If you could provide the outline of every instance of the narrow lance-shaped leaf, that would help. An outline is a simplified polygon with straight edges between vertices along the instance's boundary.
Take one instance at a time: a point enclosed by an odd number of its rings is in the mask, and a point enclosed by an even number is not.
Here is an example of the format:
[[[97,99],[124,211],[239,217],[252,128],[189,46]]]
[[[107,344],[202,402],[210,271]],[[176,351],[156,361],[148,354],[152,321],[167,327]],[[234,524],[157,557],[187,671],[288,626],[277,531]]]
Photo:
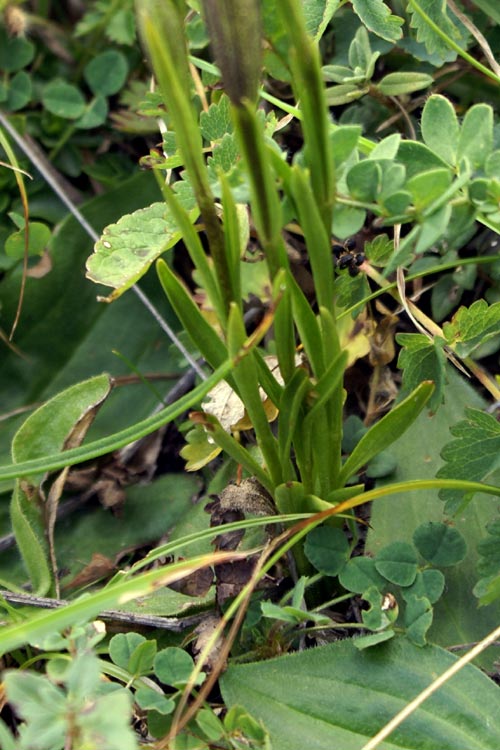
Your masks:
[[[175,312],[189,336],[205,358],[213,367],[218,367],[228,357],[226,347],[213,328],[204,317],[184,285],[175,275],[164,261],[160,260],[157,263],[157,272],[162,286]]]
[[[342,467],[338,483],[343,484],[355,473],[372,458],[390,445],[400,437],[417,417],[430,399],[434,390],[434,383],[426,381],[419,386],[403,401],[369,429],[361,439]]]

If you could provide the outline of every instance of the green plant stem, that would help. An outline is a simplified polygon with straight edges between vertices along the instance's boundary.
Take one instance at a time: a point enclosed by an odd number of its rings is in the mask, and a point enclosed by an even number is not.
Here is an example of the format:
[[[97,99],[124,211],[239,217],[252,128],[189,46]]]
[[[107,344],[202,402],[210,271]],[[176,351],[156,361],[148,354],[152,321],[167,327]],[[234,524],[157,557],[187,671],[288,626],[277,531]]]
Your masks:
[[[203,153],[202,138],[197,119],[190,97],[191,86],[183,22],[174,0],[158,3],[153,0],[140,0],[136,5],[141,33],[151,59],[153,69],[170,116],[174,124],[177,142],[192,185],[204,224],[223,299],[227,310],[234,296],[231,284],[231,278],[225,253],[223,233],[215,208],[214,197],[209,185],[208,175]]]
[[[321,64],[318,46],[307,33],[301,4],[296,0],[281,0],[277,7],[283,24],[287,31],[291,41],[290,58],[290,65],[293,73],[292,82],[296,99],[300,101],[303,114],[302,123],[306,153],[307,163],[311,171],[311,180],[318,207],[325,230],[330,234],[332,214],[335,198],[335,183],[334,156],[331,149],[329,136],[330,130],[324,84],[321,72]]]
[[[408,0],[414,10],[445,43],[472,66],[491,79],[500,85],[500,77],[476,60],[463,49],[455,42],[429,17],[416,0]]]
[[[130,427],[106,437],[76,448],[42,458],[0,467],[0,479],[12,479],[35,473],[55,470],[86,461],[119,449],[153,432],[182,414],[203,399],[215,386],[218,382],[228,376],[234,366],[233,360],[228,360],[216,370],[202,383],[191,392],[170,406]]]

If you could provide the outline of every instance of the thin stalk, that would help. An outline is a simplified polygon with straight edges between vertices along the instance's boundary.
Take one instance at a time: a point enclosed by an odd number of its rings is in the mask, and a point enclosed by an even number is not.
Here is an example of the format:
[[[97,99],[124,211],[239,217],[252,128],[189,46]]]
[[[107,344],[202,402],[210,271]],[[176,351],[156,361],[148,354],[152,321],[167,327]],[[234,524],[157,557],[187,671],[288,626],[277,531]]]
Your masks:
[[[452,49],[472,66],[488,77],[493,80],[498,84],[500,83],[500,76],[491,71],[470,55],[453,40],[429,17],[416,0],[409,0],[409,3],[417,14],[421,16],[431,29],[436,34]]]

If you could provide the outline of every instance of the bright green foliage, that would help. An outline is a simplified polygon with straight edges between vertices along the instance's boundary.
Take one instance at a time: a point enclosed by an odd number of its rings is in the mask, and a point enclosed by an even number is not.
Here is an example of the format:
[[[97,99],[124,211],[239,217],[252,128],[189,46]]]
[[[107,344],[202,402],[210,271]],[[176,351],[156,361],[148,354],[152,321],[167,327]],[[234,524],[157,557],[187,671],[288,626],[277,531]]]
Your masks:
[[[500,334],[500,302],[490,305],[483,299],[479,299],[468,308],[460,307],[450,322],[443,325],[443,331],[448,343],[453,346],[457,354],[462,358],[472,355],[477,348],[490,339]]]
[[[109,225],[96,245],[94,254],[87,260],[87,276],[95,282],[114,287],[113,298],[119,296],[133,285],[145,272],[159,255],[177,243],[181,235],[165,203],[155,203],[150,206],[123,217],[115,224]]]
[[[397,365],[403,370],[403,384],[406,390],[411,390],[423,379],[432,381],[435,385],[435,390],[429,401],[429,407],[435,412],[443,400],[445,392],[446,374],[445,366],[446,358],[443,350],[444,342],[438,338],[431,339],[424,335],[419,334],[397,334],[396,340],[403,347],[400,352]]]
[[[417,40],[425,44],[426,49],[429,53],[438,55],[444,61],[450,61],[456,58],[456,53],[451,50],[446,42],[427,21],[427,18],[450,38],[454,41],[460,40],[460,32],[447,15],[445,6],[441,3],[437,3],[432,0],[410,0],[408,8],[411,14],[411,27],[417,29]]]
[[[464,539],[458,530],[446,524],[430,521],[418,527],[414,533],[413,538],[414,543],[419,552],[425,560],[438,567],[446,567],[459,563],[464,557],[466,553],[466,544]]]
[[[401,27],[404,21],[402,18],[391,14],[389,7],[381,0],[353,0],[353,8],[367,28],[379,36],[389,41],[394,42],[401,38],[402,34]]]
[[[47,246],[51,236],[51,231],[43,222],[29,222],[29,232],[28,255],[42,255]],[[25,230],[23,228],[8,237],[5,243],[4,250],[7,255],[13,258],[18,259],[23,258],[25,251]]]
[[[331,19],[337,10],[340,4],[340,0],[304,0],[303,7],[304,16],[308,33],[316,39],[320,39],[325,31]]]
[[[357,750],[400,710],[403,705],[431,683],[436,673],[441,673],[456,661],[456,657],[435,646],[417,647],[400,638],[396,638],[387,643],[366,651],[358,651],[351,639],[292,655],[257,663],[229,667],[221,681],[223,696],[227,705],[240,704],[264,722],[269,731],[274,750],[300,750],[311,745],[311,737],[318,748],[337,746],[347,750]],[[388,750],[404,747],[410,750],[439,747],[445,750],[456,750],[460,747],[495,750],[500,740],[499,728],[491,719],[497,709],[499,689],[477,669],[469,665],[455,676],[453,683],[447,683],[398,728],[396,735],[383,743]]]
[[[499,466],[500,458],[500,426],[494,416],[475,409],[466,409],[466,418],[450,428],[451,433],[455,439],[449,442],[442,450],[441,457],[446,463],[437,473],[437,477],[466,477],[470,479],[484,479]],[[450,490],[440,490],[440,497],[447,501],[446,510],[448,514],[456,512],[463,498],[463,492]]]

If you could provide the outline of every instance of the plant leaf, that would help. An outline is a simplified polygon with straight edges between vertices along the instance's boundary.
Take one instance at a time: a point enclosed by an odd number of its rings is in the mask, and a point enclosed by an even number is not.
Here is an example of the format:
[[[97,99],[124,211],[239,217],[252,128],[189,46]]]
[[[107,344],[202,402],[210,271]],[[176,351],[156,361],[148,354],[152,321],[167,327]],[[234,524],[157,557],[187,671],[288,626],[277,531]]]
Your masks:
[[[397,366],[403,370],[403,385],[406,390],[412,390],[423,380],[432,380],[435,385],[435,389],[429,401],[429,407],[433,413],[438,409],[444,398],[444,387],[446,379],[446,371],[445,367],[446,359],[443,349],[444,342],[436,337],[432,340],[422,334],[396,334],[396,340],[403,348],[400,352]]]
[[[306,24],[306,28],[309,34],[317,41],[321,38],[334,14],[337,10],[340,4],[340,0],[304,0],[303,5],[303,12]]]
[[[106,226],[101,237],[95,244],[94,252],[87,261],[87,277],[96,283],[112,287],[116,290],[107,298],[108,302],[118,297],[144,275],[151,265],[160,255],[179,241],[181,234],[167,206],[161,202],[122,216],[117,223]],[[191,215],[193,221],[196,217],[194,211]]]
[[[431,95],[427,101],[422,112],[421,127],[423,140],[428,147],[450,164],[455,164],[460,130],[457,116],[451,102],[442,95]]]
[[[395,73],[390,73],[383,77],[381,81],[376,84],[376,88],[383,94],[387,96],[394,96],[406,94],[426,88],[433,84],[433,77],[427,74],[418,72],[397,72]]]
[[[452,477],[456,479],[482,480],[500,466],[500,425],[494,416],[477,409],[467,408],[465,414],[465,419],[459,422],[450,428],[450,432],[456,439],[449,442],[444,446],[441,452],[441,458],[445,461],[445,465],[436,473],[438,477],[447,478]],[[451,513],[456,511],[463,497],[463,493],[457,490],[440,490],[440,498],[447,501],[446,512]]]
[[[468,550],[466,558],[460,563],[446,570],[446,588],[441,598],[434,606],[435,616],[430,632],[432,641],[446,647],[455,644],[480,640],[499,623],[500,616],[500,603],[495,603],[484,609],[479,616],[477,609],[471,605],[473,588],[477,581],[477,564],[476,545],[484,535],[484,526],[496,516],[496,506],[489,497],[478,495],[453,521],[466,540]],[[433,479],[442,462],[439,457],[443,447],[450,439],[449,427],[464,417],[464,405],[475,406],[478,410],[486,406],[471,386],[451,368],[445,403],[433,417],[423,412],[408,431],[390,448],[398,460],[398,467],[390,482],[403,482],[416,479]],[[443,521],[443,507],[436,502],[436,490],[430,489],[412,493],[401,493],[372,504],[370,526],[368,531],[366,547],[368,553],[375,556],[382,547],[396,539],[412,543],[414,530],[426,521]],[[495,660],[499,658],[499,649],[491,648],[477,660],[485,669],[491,669]],[[478,448],[473,443],[468,450],[471,456]],[[420,596],[424,595],[431,599],[429,593],[416,593]],[[378,485],[387,484],[385,480]]]
[[[387,580],[400,586],[409,586],[414,582],[417,572],[417,558],[413,546],[405,542],[393,542],[382,549],[377,555],[375,562],[375,569]]]
[[[468,159],[473,170],[482,168],[487,158],[493,150],[493,111],[490,105],[481,103],[475,105],[468,109],[465,116],[460,130],[460,134],[457,151],[457,162],[459,163],[464,158]]]
[[[344,533],[341,529],[335,528],[328,526],[314,528],[307,536],[304,548],[305,555],[318,571],[329,576],[336,576],[343,567],[349,556],[349,544]]]
[[[400,437],[417,417],[428,402],[434,390],[434,384],[429,381],[424,381],[403,401],[396,406],[378,422],[373,425],[362,437],[342,467],[339,478],[339,486],[344,485],[348,479],[375,456],[390,445]]]
[[[500,333],[500,301],[489,306],[485,299],[479,299],[468,308],[460,307],[450,322],[444,324],[443,331],[447,342],[454,347],[457,355],[463,358],[469,356],[480,346]]]
[[[389,642],[367,650],[358,651],[352,639],[262,662],[229,667],[221,681],[223,698],[228,706],[241,705],[265,725],[269,732],[274,750],[298,750],[336,747],[345,750],[358,750],[409,701],[456,661],[456,657],[435,646],[417,647],[402,638],[394,638]],[[462,748],[495,750],[500,745],[500,727],[490,718],[496,715],[500,693],[499,688],[475,667],[468,665],[454,677],[453,683],[447,683],[399,727],[395,738],[384,741],[384,750],[421,750],[432,747],[447,750]]]
[[[465,556],[467,549],[466,543],[460,532],[456,529],[446,524],[430,521],[423,524],[416,529],[413,535],[413,540],[416,547],[424,559],[434,565],[440,567],[454,565],[462,561]]]
[[[401,27],[404,22],[404,19],[391,14],[389,7],[381,0],[352,0],[353,9],[365,26],[371,31],[384,39],[391,42],[395,42],[402,37],[402,32]]]
[[[446,42],[429,24],[423,14],[427,15],[429,19],[447,35],[456,41],[460,38],[460,34],[457,28],[449,18],[446,13],[446,6],[441,3],[434,0],[418,0],[418,7],[421,11],[420,13],[412,2],[409,3],[408,9],[411,14],[411,27],[417,30],[417,40],[424,44],[429,54],[437,54],[444,61],[450,61],[456,58],[457,53],[450,49]]]

